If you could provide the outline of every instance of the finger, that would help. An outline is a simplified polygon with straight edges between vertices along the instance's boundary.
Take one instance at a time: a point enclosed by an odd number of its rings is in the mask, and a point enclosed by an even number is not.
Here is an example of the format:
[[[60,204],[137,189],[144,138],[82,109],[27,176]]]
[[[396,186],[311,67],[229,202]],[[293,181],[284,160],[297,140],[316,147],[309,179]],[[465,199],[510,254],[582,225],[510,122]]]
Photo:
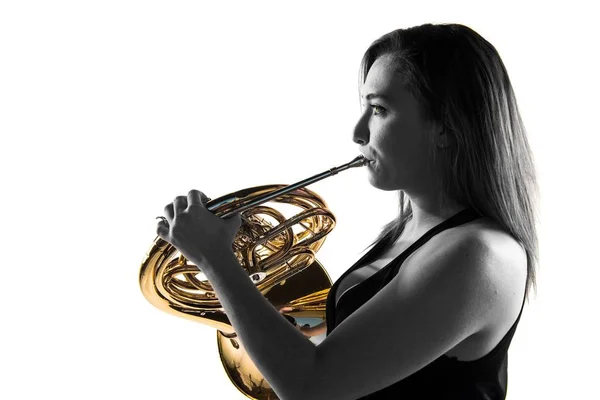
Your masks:
[[[194,189],[193,189],[189,191],[187,198],[188,204],[189,206],[194,205],[202,205],[204,206],[209,200],[209,198],[202,192],[198,190]]]
[[[169,203],[168,205],[164,207],[164,212],[165,216],[170,224],[171,224],[174,218],[174,210],[173,203]]]
[[[163,239],[163,240],[167,240],[170,230],[169,226],[166,220],[162,219],[160,219],[157,224],[157,230],[156,228],[157,235]]]
[[[174,209],[174,216],[184,211],[187,207],[187,196],[178,196],[174,199],[173,203]]]

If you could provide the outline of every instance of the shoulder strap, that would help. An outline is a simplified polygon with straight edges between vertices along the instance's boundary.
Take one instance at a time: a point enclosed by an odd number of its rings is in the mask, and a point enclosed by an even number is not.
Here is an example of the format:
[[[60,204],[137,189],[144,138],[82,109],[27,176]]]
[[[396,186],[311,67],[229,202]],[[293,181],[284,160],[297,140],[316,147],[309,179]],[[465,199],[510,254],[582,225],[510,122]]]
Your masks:
[[[444,230],[464,224],[480,217],[480,216],[473,208],[467,208],[449,218],[430,229],[402,253],[402,258],[406,258],[434,236]]]

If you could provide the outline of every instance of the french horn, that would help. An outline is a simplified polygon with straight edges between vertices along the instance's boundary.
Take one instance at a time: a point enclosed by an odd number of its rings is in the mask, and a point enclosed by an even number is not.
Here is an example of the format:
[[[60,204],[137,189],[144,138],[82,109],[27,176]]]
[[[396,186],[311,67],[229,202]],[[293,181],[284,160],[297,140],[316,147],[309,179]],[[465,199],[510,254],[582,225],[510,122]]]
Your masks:
[[[207,209],[223,219],[241,213],[242,223],[234,238],[232,245],[236,257],[260,292],[276,307],[291,307],[291,311],[284,316],[292,323],[301,323],[315,326],[325,322],[327,296],[332,284],[330,277],[315,256],[336,223],[335,218],[322,198],[304,187],[348,169],[367,165],[369,161],[361,155],[347,163],[288,186],[275,184],[248,188],[209,201],[206,205]],[[217,345],[222,364],[229,378],[236,388],[250,399],[279,399],[274,391],[249,357],[234,331],[213,289],[199,267],[186,260],[174,246],[157,236],[140,266],[139,285],[144,296],[154,306],[168,313],[209,325],[217,330]],[[302,209],[289,219],[277,208],[262,206],[269,201],[274,206]]]

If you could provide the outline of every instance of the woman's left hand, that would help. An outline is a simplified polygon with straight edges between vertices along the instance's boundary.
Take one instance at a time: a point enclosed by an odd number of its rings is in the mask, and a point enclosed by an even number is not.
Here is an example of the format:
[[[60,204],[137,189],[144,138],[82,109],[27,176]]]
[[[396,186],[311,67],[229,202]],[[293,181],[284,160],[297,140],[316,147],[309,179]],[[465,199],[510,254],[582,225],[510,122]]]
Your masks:
[[[232,244],[236,234],[241,225],[241,218],[239,214],[233,216],[227,219],[222,219],[206,209],[206,203],[210,200],[203,192],[196,190],[191,190],[187,196],[177,196],[173,202],[164,207],[165,217],[158,222],[157,229],[158,236],[175,246],[181,254],[195,264],[201,263],[209,265],[219,260],[217,259],[222,256],[224,251],[233,251]]]

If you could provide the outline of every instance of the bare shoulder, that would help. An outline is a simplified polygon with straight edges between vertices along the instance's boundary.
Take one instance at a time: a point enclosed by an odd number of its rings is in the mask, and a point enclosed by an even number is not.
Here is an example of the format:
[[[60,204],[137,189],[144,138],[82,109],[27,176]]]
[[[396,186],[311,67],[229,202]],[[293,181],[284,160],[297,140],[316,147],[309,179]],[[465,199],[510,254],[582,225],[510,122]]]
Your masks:
[[[473,237],[472,241],[482,248],[489,258],[485,265],[485,272],[486,280],[493,289],[488,293],[494,302],[490,307],[490,319],[487,326],[487,334],[492,342],[497,342],[503,337],[513,324],[519,314],[524,300],[527,277],[527,255],[525,249],[517,240],[494,221],[487,219],[481,219],[478,224],[473,224],[472,231],[469,235]]]
[[[438,257],[451,252],[467,251],[481,257],[494,258],[489,261],[501,261],[510,265],[514,265],[516,270],[520,270],[526,260],[525,250],[519,242],[496,222],[488,218],[480,218],[471,222],[441,232],[426,243],[423,247],[425,251],[415,253],[415,257],[421,261],[425,258]]]
[[[455,239],[458,244],[462,244],[476,251],[486,259],[485,270],[487,276],[498,284],[510,287],[510,291],[519,298],[518,302],[519,310],[524,292],[527,275],[527,257],[524,247],[508,232],[496,222],[488,218],[482,218],[464,226],[462,232],[458,232]]]
[[[429,273],[438,275],[444,279],[454,279],[466,281],[476,288],[468,292],[477,298],[471,299],[481,305],[481,310],[488,310],[479,317],[480,330],[486,332],[492,342],[506,333],[520,312],[524,294],[527,275],[527,263],[526,252],[520,243],[497,223],[489,218],[481,218],[469,223],[441,232],[423,246],[423,250],[405,265],[407,271],[404,271],[406,282],[414,282]],[[437,270],[427,271],[422,267],[429,264]]]
[[[493,256],[496,261],[504,261],[511,265],[515,265],[517,270],[521,265],[516,265],[521,261],[526,262],[526,254],[524,249],[520,243],[508,232],[504,229],[496,222],[488,218],[481,218],[462,226],[456,227],[456,233],[450,232],[446,238],[449,245],[467,245],[484,252],[489,256]]]

